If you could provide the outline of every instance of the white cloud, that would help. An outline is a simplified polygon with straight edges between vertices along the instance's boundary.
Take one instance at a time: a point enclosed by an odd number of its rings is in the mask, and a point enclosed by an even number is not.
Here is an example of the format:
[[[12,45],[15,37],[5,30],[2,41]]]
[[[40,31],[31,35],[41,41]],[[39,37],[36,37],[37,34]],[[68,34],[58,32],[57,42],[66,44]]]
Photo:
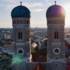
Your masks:
[[[8,10],[10,10],[16,6],[17,5],[6,5],[5,9]]]
[[[43,5],[43,3],[23,3],[23,6],[25,6],[29,8],[38,7],[42,7]],[[10,4],[8,5],[6,5],[5,8],[6,10],[10,10],[16,6],[17,6],[19,5]],[[38,9],[37,11],[42,11],[42,9]],[[33,11],[34,11],[34,10],[33,9]]]
[[[23,3],[24,6],[31,7],[42,7],[43,5],[43,3]]]
[[[35,9],[31,11],[35,12],[41,12],[45,10],[43,9]]]
[[[16,2],[16,0],[4,0],[2,1],[11,2]]]
[[[53,3],[48,2],[47,5],[53,5]]]
[[[3,6],[3,4],[0,4],[0,6]]]
[[[45,1],[48,2],[48,0]]]

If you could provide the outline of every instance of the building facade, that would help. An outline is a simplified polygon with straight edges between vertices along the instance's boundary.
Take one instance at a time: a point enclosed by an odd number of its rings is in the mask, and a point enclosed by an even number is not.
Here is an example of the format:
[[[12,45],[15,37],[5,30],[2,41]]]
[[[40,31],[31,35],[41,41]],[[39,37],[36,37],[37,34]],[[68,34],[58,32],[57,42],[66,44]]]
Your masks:
[[[13,68],[11,69],[15,70],[13,69],[18,70],[24,70],[22,69],[26,70],[26,62],[29,62],[30,50],[30,40],[29,42],[30,34],[30,11],[27,7],[23,6],[22,7],[22,2],[20,2],[20,5],[14,8],[11,13],[12,20],[13,30],[13,37],[14,45],[13,49],[15,54],[15,56],[19,56],[21,58],[15,57],[14,60],[15,61],[17,62],[12,66]],[[18,61],[20,61],[22,62],[18,64]]]
[[[14,46],[14,50],[15,54],[16,54],[22,57],[23,61],[22,62],[21,64],[17,65],[14,66],[15,70],[20,70],[18,69],[24,70],[22,69],[27,70],[66,70],[66,66],[65,53],[64,37],[64,33],[65,17],[65,11],[62,6],[56,5],[56,4],[49,7],[46,13],[47,22],[48,30],[48,41],[47,46],[48,44],[47,49],[47,54],[46,58],[48,60],[44,62],[42,61],[38,62],[38,60],[34,62],[33,61],[31,62],[25,59],[25,57],[28,58],[30,57],[30,49],[31,51],[30,46],[29,40],[30,34],[30,13],[29,9],[24,6],[23,7],[21,3],[20,2],[20,6],[15,7],[12,11],[11,13],[13,26],[13,34]],[[25,63],[23,63],[24,62],[25,60]]]
[[[29,42],[30,32],[30,13],[29,9],[24,6],[23,7],[21,3],[20,6],[15,7],[12,11],[11,13],[12,19],[13,30],[13,34],[14,48],[14,52],[19,55],[23,57],[27,57],[30,53],[30,46]]]
[[[64,37],[64,32],[65,18],[65,11],[61,6],[54,4],[56,5],[52,5],[52,6],[48,8],[46,15],[47,19],[48,33],[48,39],[47,52],[47,67],[48,69],[46,70],[65,70],[66,68],[65,64],[66,66],[65,54],[65,50]],[[50,69],[49,67],[50,64]]]

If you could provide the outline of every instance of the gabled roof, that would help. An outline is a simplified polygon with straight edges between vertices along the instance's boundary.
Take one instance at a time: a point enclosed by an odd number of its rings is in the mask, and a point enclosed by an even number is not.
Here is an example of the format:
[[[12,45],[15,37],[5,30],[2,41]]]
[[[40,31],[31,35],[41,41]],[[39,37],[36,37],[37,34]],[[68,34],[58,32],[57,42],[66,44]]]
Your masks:
[[[44,70],[41,65],[42,64],[37,64],[37,66],[33,69],[36,70]]]

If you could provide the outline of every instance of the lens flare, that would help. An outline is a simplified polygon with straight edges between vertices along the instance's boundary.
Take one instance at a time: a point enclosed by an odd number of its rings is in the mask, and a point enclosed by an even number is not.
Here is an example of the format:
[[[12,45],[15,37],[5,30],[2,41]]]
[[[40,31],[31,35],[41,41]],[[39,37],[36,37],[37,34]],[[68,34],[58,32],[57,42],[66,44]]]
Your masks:
[[[66,27],[69,27],[70,25],[70,11],[69,7],[70,9],[70,4],[66,4],[64,7],[64,8],[66,12],[66,17],[65,21],[66,25],[65,23]]]
[[[22,62],[22,58],[21,57],[17,55],[13,55],[12,64],[13,65],[14,64],[18,64]]]

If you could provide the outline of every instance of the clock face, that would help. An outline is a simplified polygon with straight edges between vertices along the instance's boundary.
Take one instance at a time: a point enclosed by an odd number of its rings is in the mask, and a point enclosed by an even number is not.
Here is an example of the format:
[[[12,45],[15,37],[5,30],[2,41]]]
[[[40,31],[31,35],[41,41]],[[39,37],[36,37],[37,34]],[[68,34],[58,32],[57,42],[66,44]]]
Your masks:
[[[22,48],[19,48],[17,51],[18,54],[21,55],[25,52],[24,51]]]
[[[54,48],[53,51],[54,54],[58,55],[60,53],[60,49],[58,48]]]

